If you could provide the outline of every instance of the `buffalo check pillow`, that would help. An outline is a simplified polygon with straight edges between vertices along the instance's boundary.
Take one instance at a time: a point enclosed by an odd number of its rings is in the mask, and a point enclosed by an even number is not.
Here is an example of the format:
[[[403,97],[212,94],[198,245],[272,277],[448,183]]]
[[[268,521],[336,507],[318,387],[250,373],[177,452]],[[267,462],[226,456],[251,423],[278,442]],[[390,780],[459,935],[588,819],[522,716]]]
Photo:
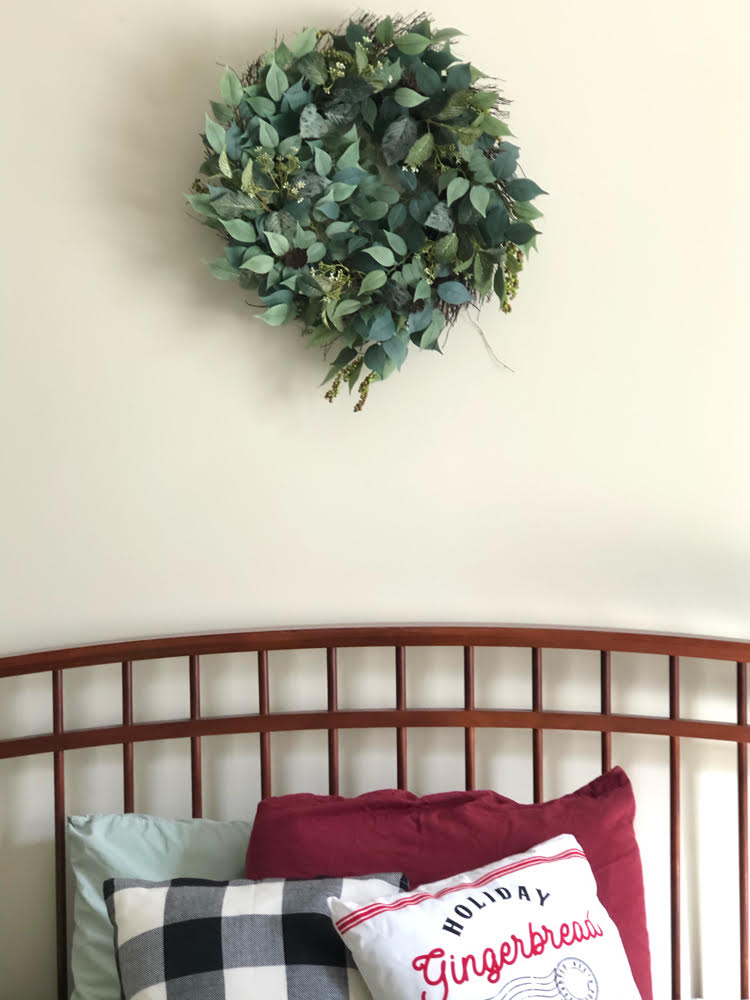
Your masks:
[[[115,929],[115,949],[124,1000],[242,1000],[255,996],[271,1000],[366,1000],[370,997],[350,955],[333,928],[326,901],[332,894],[358,907],[379,896],[407,886],[403,876],[390,874],[361,878],[326,878],[302,881],[280,880],[216,882],[185,877],[162,882],[110,878],[103,884],[108,913]]]
[[[640,1000],[616,926],[596,896],[596,884],[589,864],[575,837],[567,834],[549,840],[525,852],[445,880],[424,885],[402,895],[387,894],[364,905],[338,897],[328,900],[336,928],[351,952],[375,1000],[559,1000]]]

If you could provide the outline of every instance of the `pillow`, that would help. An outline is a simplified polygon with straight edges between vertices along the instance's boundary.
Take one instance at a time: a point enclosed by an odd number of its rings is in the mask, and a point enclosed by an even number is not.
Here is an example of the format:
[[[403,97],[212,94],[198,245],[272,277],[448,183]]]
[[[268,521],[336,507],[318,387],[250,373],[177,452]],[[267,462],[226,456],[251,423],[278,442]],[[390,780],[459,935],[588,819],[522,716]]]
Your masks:
[[[401,886],[400,875],[379,875],[364,879],[323,879],[310,881],[218,882],[194,879],[179,879],[154,883],[141,880],[109,879],[103,886],[108,912],[113,924],[123,998],[143,1000],[246,1000],[250,997],[277,1000],[365,1000],[370,996],[348,952],[333,928],[325,900],[333,893],[356,908]]]
[[[74,988],[71,1000],[120,1000],[120,986],[116,971],[112,929],[107,914],[102,888],[104,880],[113,876],[144,878],[159,881],[179,876],[199,876],[215,879],[241,878],[244,857],[250,832],[250,823],[240,821],[219,822],[206,819],[174,820],[136,814],[72,816],[67,820],[67,850],[74,881],[73,928],[71,967]]]
[[[548,840],[528,851],[457,876],[420,887],[402,896],[388,894],[363,907],[337,897],[328,901],[336,926],[376,1000],[487,1000],[598,1000],[640,1000],[616,926],[598,899],[593,873],[575,837],[565,835]]]
[[[427,883],[486,865],[495,859],[527,850],[535,844],[564,833],[574,834],[588,857],[598,885],[599,897],[618,927],[642,1000],[652,1000],[650,957],[640,855],[633,829],[635,805],[631,784],[619,766],[570,795],[541,804],[519,804],[492,791],[443,793],[420,798],[406,791],[378,791],[350,799],[300,794],[260,802],[248,848],[246,876],[254,879],[273,876],[308,877],[320,874],[356,875],[374,869],[403,871],[412,885]]]

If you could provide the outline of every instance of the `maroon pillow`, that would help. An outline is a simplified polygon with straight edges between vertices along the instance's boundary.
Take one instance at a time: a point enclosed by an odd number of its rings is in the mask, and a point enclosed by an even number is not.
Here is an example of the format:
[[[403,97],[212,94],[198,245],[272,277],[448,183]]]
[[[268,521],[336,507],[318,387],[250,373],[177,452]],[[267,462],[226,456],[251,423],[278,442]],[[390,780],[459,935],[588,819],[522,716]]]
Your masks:
[[[521,804],[491,791],[441,793],[420,798],[407,791],[383,790],[351,798],[297,794],[260,801],[247,852],[246,873],[247,879],[361,875],[377,871],[404,871],[412,886],[445,878],[523,851],[540,842],[563,833],[573,833],[585,851],[597,881],[599,897],[619,929],[642,1000],[652,1000],[651,969],[640,854],[633,830],[635,806],[631,783],[623,770],[617,767],[572,794],[541,804]]]

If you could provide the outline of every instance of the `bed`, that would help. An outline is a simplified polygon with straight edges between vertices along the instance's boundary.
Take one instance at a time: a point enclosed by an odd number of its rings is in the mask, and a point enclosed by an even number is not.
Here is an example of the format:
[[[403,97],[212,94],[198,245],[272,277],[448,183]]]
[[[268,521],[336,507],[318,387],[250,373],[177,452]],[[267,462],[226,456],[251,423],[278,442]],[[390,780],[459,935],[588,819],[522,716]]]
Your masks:
[[[150,741],[189,740],[191,817],[201,818],[206,790],[202,748],[209,737],[257,733],[260,799],[268,799],[274,790],[273,735],[316,732],[325,737],[325,786],[330,795],[340,794],[346,760],[341,743],[350,732],[393,731],[395,787],[407,790],[421,733],[450,731],[462,740],[462,787],[473,791],[483,775],[481,750],[485,733],[528,733],[529,800],[542,804],[551,759],[544,746],[561,734],[586,734],[597,742],[598,769],[608,773],[617,760],[620,737],[649,737],[665,748],[667,893],[668,927],[651,928],[653,942],[668,941],[668,954],[654,955],[669,968],[654,992],[658,1000],[720,995],[729,1000],[750,997],[750,926],[748,922],[748,666],[750,643],[676,635],[533,627],[435,625],[281,629],[142,640],[48,651],[0,658],[0,692],[6,679],[46,674],[53,722],[48,732],[0,739],[0,761],[51,754],[54,823],[49,835],[54,844],[58,998],[69,996],[69,916],[66,889],[66,757],[83,748],[121,747],[121,810],[132,814],[136,799],[134,748]],[[695,928],[708,926],[695,880],[694,844],[701,840],[701,810],[685,809],[685,747],[728,747],[735,756],[731,815],[737,828],[727,835],[732,901],[720,946],[701,947]],[[136,721],[134,710],[134,667],[144,661],[174,661],[184,665],[184,680],[190,704],[186,717],[160,721]],[[64,699],[65,672],[81,668],[97,669],[114,663],[118,672],[118,708],[121,722],[71,729],[65,722],[73,707]],[[323,708],[303,711],[271,711],[271,690],[278,656],[289,651],[310,651],[324,667]],[[395,702],[381,707],[340,707],[340,657],[367,650],[380,650],[376,668],[395,678]],[[213,677],[208,664],[228,654],[241,658],[243,669],[257,675],[257,711],[235,714],[204,714],[200,708]],[[477,698],[478,662],[485,672],[488,653],[513,651],[517,668],[527,674],[530,698],[524,707],[485,707]],[[450,707],[415,707],[407,696],[410,665],[415,659],[429,676],[431,659],[449,655],[461,684],[461,699]],[[731,676],[731,717],[695,718],[685,708],[686,672],[701,664],[699,690],[709,694],[713,678]],[[632,692],[656,671],[663,671],[668,702],[664,715],[621,710],[614,697],[624,686]],[[562,650],[568,658],[566,707],[548,703],[547,693],[553,680],[548,666]],[[596,705],[591,705],[592,661],[595,665]],[[648,828],[649,816],[639,811],[640,831]],[[577,681],[577,657],[587,666]],[[28,787],[27,795],[44,795],[44,789]],[[489,668],[501,672],[502,659]],[[577,691],[584,707],[573,704]]]

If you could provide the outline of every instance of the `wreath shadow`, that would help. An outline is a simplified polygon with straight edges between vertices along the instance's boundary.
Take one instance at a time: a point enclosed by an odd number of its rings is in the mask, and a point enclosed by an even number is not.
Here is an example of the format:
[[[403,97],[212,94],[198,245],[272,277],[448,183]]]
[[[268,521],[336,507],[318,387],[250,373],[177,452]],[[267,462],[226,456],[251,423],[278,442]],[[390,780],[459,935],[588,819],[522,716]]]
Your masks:
[[[232,32],[230,23],[217,39],[208,22],[180,35],[171,30],[158,48],[165,56],[160,62],[136,55],[128,62],[112,60],[108,101],[101,101],[99,118],[87,123],[102,136],[97,161],[81,164],[90,180],[91,199],[99,202],[100,238],[119,252],[120,272],[131,281],[134,295],[157,276],[161,288],[180,304],[176,316],[189,312],[192,323],[178,331],[186,351],[191,351],[191,338],[225,336],[228,350],[236,351],[238,362],[264,373],[261,381],[254,380],[266,403],[314,393],[327,369],[319,351],[302,345],[299,325],[271,328],[253,316],[260,310],[249,305],[250,296],[234,282],[221,282],[214,278],[204,262],[222,255],[224,244],[215,232],[202,225],[185,200],[203,156],[200,134],[210,97],[217,98],[223,63],[211,58],[226,51],[228,61],[241,71],[252,57],[273,45],[275,33],[294,34],[300,25],[270,18],[260,22],[255,17],[253,35],[240,46],[235,39],[247,30]],[[333,14],[331,21],[341,20],[341,14]]]

